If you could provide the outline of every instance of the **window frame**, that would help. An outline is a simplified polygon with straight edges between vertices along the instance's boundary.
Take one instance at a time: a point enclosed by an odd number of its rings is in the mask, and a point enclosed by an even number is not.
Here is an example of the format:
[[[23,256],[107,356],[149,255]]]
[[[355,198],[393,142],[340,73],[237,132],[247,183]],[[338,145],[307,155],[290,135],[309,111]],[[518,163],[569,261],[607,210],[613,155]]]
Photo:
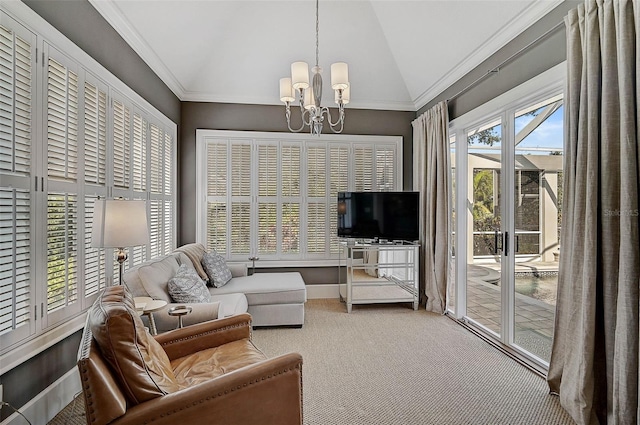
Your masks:
[[[297,267],[338,265],[339,250],[331,250],[331,242],[335,240],[330,234],[331,224],[331,168],[326,168],[325,193],[321,198],[325,206],[325,225],[326,231],[325,250],[321,253],[307,253],[305,223],[307,219],[309,198],[307,191],[308,179],[307,172],[307,147],[323,147],[325,151],[325,168],[330,166],[331,147],[347,147],[349,167],[347,177],[348,187],[343,190],[355,191],[353,164],[353,148],[363,146],[372,148],[372,170],[376,168],[376,153],[380,151],[380,145],[384,151],[392,149],[395,155],[395,169],[393,175],[393,188],[387,190],[402,190],[403,162],[403,141],[401,136],[338,135],[329,134],[318,137],[306,134],[286,133],[273,133],[246,131],[233,131],[196,129],[196,241],[207,246],[207,147],[209,143],[243,143],[252,145],[252,164],[250,201],[252,214],[250,221],[251,231],[250,252],[236,255],[225,252],[226,260],[249,263],[248,257],[255,256],[260,257],[260,267]],[[276,197],[279,212],[288,199],[301,198],[299,218],[300,224],[300,254],[262,255],[257,251],[259,242],[258,237],[257,205],[258,193],[257,146],[261,144],[276,144],[278,148],[278,165],[282,162],[280,146],[300,145],[300,196],[294,198],[282,196],[281,173],[278,173],[278,193]],[[372,177],[372,190],[377,190],[377,181]],[[227,173],[231,168],[231,159],[227,156]],[[229,195],[216,197],[220,201]],[[227,225],[230,219],[227,215]]]
[[[86,310],[98,294],[92,286],[90,294],[86,294],[82,277],[85,269],[85,253],[89,249],[87,241],[88,205],[92,198],[120,196],[156,201],[171,213],[166,215],[162,212],[159,232],[163,235],[160,244],[162,253],[168,253],[176,246],[177,160],[177,125],[76,45],[22,2],[3,2],[0,6],[0,24],[21,36],[28,35],[32,51],[31,56],[30,167],[25,176],[10,172],[2,172],[2,185],[30,191],[30,268],[29,312],[28,325],[7,331],[0,336],[0,375],[82,328]],[[48,177],[47,168],[47,65],[50,52],[74,69],[78,76],[77,141],[78,168],[74,181]],[[142,114],[147,123],[147,136],[153,123],[161,129],[161,151],[170,150],[169,154],[163,156],[162,172],[161,193],[150,193],[150,143],[146,140],[145,157],[147,163],[145,180],[146,190],[134,192],[130,180],[129,189],[113,188],[113,101],[114,97],[130,106],[131,120],[134,112]],[[49,193],[67,191],[77,197],[76,213],[78,220],[76,248],[78,284],[76,304],[47,313],[47,231],[47,198]],[[100,123],[106,131],[106,150],[98,154],[105,159],[104,183],[90,183],[85,180],[84,156],[85,106],[85,81],[106,93],[106,117],[100,117]],[[112,265],[117,265],[112,248],[93,256],[105,259],[105,266],[99,264],[99,287],[110,285],[117,276]],[[151,247],[147,244],[144,254],[148,257]],[[170,223],[163,222],[165,216],[169,217]],[[129,152],[131,165],[134,152]],[[15,305],[15,299],[8,298]]]

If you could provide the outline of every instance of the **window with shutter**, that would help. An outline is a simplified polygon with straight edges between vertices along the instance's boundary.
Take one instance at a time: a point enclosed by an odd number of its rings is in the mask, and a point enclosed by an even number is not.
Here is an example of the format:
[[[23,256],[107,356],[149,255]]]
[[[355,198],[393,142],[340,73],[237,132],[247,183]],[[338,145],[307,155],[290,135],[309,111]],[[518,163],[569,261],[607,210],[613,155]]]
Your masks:
[[[150,124],[150,131],[150,189],[151,193],[162,193],[163,183],[162,169],[164,165],[163,151],[164,145],[164,135],[161,129],[155,124]]]
[[[32,146],[33,142],[32,117],[33,84],[35,68],[35,35],[4,14],[0,23],[0,244],[0,347],[5,347],[24,339],[36,331],[32,313],[36,301],[34,271],[34,255],[32,251],[32,237],[35,211],[33,207],[35,195],[31,189],[32,175]]]
[[[100,89],[98,85],[85,80],[84,89],[84,170],[85,182],[100,185],[105,185],[106,181],[106,128],[107,106],[107,95],[105,91]]]
[[[30,247],[32,210],[31,205],[31,196],[29,190],[21,190],[4,187],[0,187],[0,335],[6,335],[11,333],[12,340],[18,340],[30,334],[33,330],[30,313],[34,301],[32,283],[31,262],[32,256]]]
[[[106,286],[106,264],[104,249],[95,248],[91,246],[91,240],[94,206],[97,196],[85,196],[84,209],[85,220],[84,233],[84,273],[83,277],[85,298],[96,294]]]
[[[324,260],[338,258],[337,221],[337,195],[338,191],[375,190],[377,186],[398,190],[401,172],[401,138],[378,136],[335,136],[310,140],[292,134],[229,132],[199,129],[197,137],[198,153],[198,173],[205,173],[197,178],[198,208],[197,240],[225,255],[230,259],[244,260],[252,254],[258,254],[261,261],[280,260]]]
[[[330,236],[330,252],[337,255],[340,251],[339,240],[337,236],[337,196],[339,191],[349,191],[349,185],[348,173],[349,169],[349,145],[338,145],[336,146],[330,146],[329,163],[330,174],[329,183],[330,190],[329,197],[329,214]]]
[[[113,103],[113,183],[115,187],[126,188],[130,188],[130,163],[131,159],[130,155],[131,131],[131,115],[130,108],[120,100],[114,98]]]
[[[132,169],[133,181],[133,189],[136,191],[146,191],[147,175],[147,152],[147,128],[148,124],[147,120],[138,113],[134,113],[133,124],[133,165]]]
[[[0,25],[0,119],[2,123],[0,127],[0,172],[7,172],[25,175],[30,174],[31,156],[31,112],[32,90],[32,57],[33,53],[32,42],[33,35],[25,31],[26,36],[22,37],[10,28]]]
[[[373,153],[374,149],[373,146],[368,146],[356,145],[354,148],[354,164],[353,168],[355,184],[354,191],[369,191],[373,190],[373,164],[374,160]]]
[[[1,2],[0,11],[0,356],[8,354],[12,363],[23,354],[19,349],[24,343],[53,329],[68,332],[67,321],[77,317],[117,273],[118,267],[111,250],[91,248],[94,203],[98,196],[148,199],[153,245],[129,249],[130,265],[144,261],[151,250],[160,255],[171,253],[174,247],[175,125],[152,106],[52,28],[41,31],[39,20],[24,14],[28,9],[19,2]],[[40,63],[36,63],[36,45],[42,49],[38,57]]]
[[[47,198],[47,312],[49,313],[75,303],[77,299],[77,287],[78,281],[77,266],[78,227],[77,204],[77,195],[65,193],[49,193]]]
[[[69,181],[76,181],[78,169],[78,146],[77,142],[78,128],[78,74],[53,57],[49,57],[47,79],[48,91],[47,95],[48,173],[49,177]]]

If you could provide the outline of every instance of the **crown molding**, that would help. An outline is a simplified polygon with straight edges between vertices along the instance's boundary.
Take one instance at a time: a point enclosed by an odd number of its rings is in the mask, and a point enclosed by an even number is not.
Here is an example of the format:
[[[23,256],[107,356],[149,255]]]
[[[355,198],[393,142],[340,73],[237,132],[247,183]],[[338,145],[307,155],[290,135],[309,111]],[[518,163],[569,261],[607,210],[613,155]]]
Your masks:
[[[545,0],[534,2],[528,7],[518,14],[509,24],[504,26],[490,39],[472,53],[466,57],[453,68],[415,99],[414,104],[416,110],[418,110],[470,72],[477,66],[511,41],[563,2],[563,0]]]
[[[179,99],[183,101],[185,90],[178,80],[164,63],[124,16],[121,11],[114,2],[101,0],[88,0],[91,4],[103,17],[120,35],[129,45],[158,76]]]
[[[272,105],[283,106],[283,102],[275,101],[273,97],[240,96],[223,96],[211,93],[201,92],[194,92],[186,92],[182,101],[195,102],[230,103],[242,104],[265,105]],[[402,111],[417,112],[413,102],[409,101],[351,101],[345,108],[345,110],[354,109],[370,109],[379,110]],[[324,106],[338,107],[332,103]]]

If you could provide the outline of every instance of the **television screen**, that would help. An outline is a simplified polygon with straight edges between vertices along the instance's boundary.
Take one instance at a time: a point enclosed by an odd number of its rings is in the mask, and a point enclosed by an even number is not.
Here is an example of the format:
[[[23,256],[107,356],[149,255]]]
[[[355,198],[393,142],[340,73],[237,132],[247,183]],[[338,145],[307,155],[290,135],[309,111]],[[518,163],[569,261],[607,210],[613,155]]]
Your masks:
[[[337,208],[337,233],[339,237],[373,239],[414,241],[419,239],[419,192],[339,192]]]

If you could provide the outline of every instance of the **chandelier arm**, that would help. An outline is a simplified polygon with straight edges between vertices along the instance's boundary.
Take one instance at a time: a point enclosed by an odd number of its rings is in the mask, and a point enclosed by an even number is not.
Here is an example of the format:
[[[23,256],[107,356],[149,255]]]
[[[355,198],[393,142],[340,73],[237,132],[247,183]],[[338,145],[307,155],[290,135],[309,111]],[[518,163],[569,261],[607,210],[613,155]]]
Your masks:
[[[331,115],[330,111],[328,107],[324,107],[323,109],[325,109],[330,127],[331,131],[335,133],[340,133],[343,131],[344,127],[344,117],[345,117],[343,105],[339,105],[339,116],[336,122],[334,124],[331,119]],[[337,131],[336,128],[340,123],[340,127]]]
[[[302,115],[301,113],[302,123],[299,129],[293,129],[291,126],[291,115],[290,104],[288,101],[286,104],[286,113],[285,111],[286,120],[288,128],[291,132],[297,133],[302,131],[307,123],[306,124],[304,118],[304,114],[306,111],[302,107]]]

